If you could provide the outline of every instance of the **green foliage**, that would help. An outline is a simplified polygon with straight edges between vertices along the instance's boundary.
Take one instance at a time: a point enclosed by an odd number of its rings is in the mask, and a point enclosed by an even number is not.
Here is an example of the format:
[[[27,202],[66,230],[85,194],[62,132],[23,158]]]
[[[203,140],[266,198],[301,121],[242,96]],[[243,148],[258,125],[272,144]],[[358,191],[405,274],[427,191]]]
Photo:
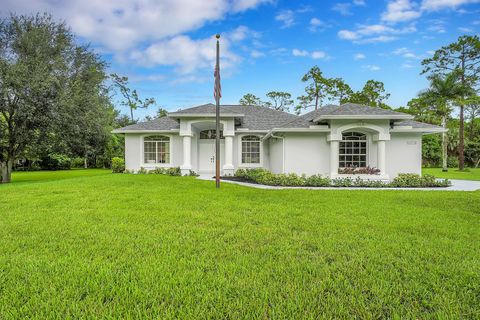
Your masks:
[[[45,156],[41,158],[40,165],[41,169],[44,170],[66,170],[71,169],[72,163],[72,161],[68,156],[59,154],[53,154],[53,153]]]
[[[80,157],[76,157],[72,159],[72,168],[83,168],[84,166],[84,158]]]
[[[113,173],[124,173],[125,171],[125,161],[123,158],[115,157],[111,159],[111,168]]]
[[[466,169],[461,171],[457,169],[449,169],[448,172],[443,172],[441,168],[423,168],[422,170],[423,174],[428,174],[433,175],[440,178],[467,180],[480,181],[480,168],[472,168]]]
[[[133,111],[139,108],[147,109],[150,105],[154,105],[156,102],[154,98],[141,99],[138,94],[137,90],[132,90],[129,86],[128,77],[118,75],[114,73],[110,75],[110,76],[113,83],[115,87],[119,92],[123,99],[122,105],[126,106],[130,109],[131,117],[131,121],[134,122],[134,116]]]
[[[300,176],[294,173],[286,174],[275,174],[262,168],[255,168],[253,169],[239,169],[235,172],[234,176],[250,182],[266,185],[275,186],[285,186],[298,187],[302,186],[317,187],[373,187],[377,188],[400,187],[417,187],[421,188],[430,187],[447,187],[451,184],[447,179],[443,180],[438,180],[432,175],[426,174],[422,176],[415,174],[401,174],[391,182],[386,182],[379,180],[362,179],[358,176],[355,180],[350,177],[341,177],[333,179],[319,175],[313,175],[308,177],[305,175]]]
[[[154,169],[147,170],[146,168],[142,167],[135,173],[140,174],[157,174],[162,175],[177,176],[181,176],[181,171],[180,167],[172,167],[166,168],[162,167],[158,167]],[[191,176],[196,175],[193,171],[190,171],[189,175]]]
[[[253,94],[249,93],[247,93],[239,100],[239,104],[245,106],[259,106],[263,105],[263,104],[259,98]]]
[[[448,179],[441,180],[437,180],[434,176],[429,174],[425,174],[421,176],[417,174],[400,174],[395,178],[394,178],[390,184],[393,187],[446,187],[452,184],[450,182]]]
[[[291,98],[291,94],[286,92],[278,91],[271,91],[266,94],[266,96],[271,100],[267,102],[266,101],[265,106],[266,106],[274,109],[280,111],[288,112],[290,108],[294,104],[294,100],[292,99]]]

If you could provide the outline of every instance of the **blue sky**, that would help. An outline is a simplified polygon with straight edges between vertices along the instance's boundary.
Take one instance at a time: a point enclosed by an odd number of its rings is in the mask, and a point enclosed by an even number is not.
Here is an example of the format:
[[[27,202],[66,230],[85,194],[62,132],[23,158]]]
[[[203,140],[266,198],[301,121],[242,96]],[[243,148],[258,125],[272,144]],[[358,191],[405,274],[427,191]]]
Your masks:
[[[213,101],[213,68],[215,56],[215,33],[221,33],[222,103],[237,103],[244,93],[253,93],[264,99],[267,92],[274,90],[290,92],[294,97],[301,96],[304,86],[299,79],[312,65],[318,65],[327,77],[342,77],[357,91],[369,79],[382,80],[391,96],[388,103],[394,107],[403,106],[428,84],[421,74],[420,60],[430,56],[434,50],[453,41],[463,34],[478,34],[480,29],[480,0],[402,0],[380,1],[367,0],[333,1],[231,0],[103,0],[4,0],[1,11],[4,16],[11,12],[23,13],[50,12],[57,18],[65,20],[82,42],[87,42],[110,63],[110,71],[130,77],[132,88],[136,88],[142,97],[154,97],[158,104],[169,110],[175,110]],[[137,111],[137,117],[153,114],[155,109]]]

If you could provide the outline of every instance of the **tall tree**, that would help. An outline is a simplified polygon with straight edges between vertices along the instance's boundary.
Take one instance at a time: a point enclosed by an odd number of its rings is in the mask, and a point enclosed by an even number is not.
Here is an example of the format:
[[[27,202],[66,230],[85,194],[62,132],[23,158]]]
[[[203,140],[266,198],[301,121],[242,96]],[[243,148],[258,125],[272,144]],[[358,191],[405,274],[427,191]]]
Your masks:
[[[253,94],[249,93],[248,93],[244,95],[239,101],[240,104],[246,106],[260,106],[263,104],[259,98]]]
[[[124,100],[120,103],[123,105],[129,107],[130,111],[131,119],[132,123],[134,120],[134,116],[133,111],[142,108],[146,109],[151,105],[155,104],[155,98],[147,98],[143,100],[140,98],[136,90],[129,89],[128,77],[118,75],[114,73],[115,74],[110,74],[114,85],[119,91]]]
[[[353,93],[353,91],[349,85],[341,78],[334,78],[336,79],[331,79],[331,86],[329,91],[330,95],[330,100],[337,100],[339,104],[342,104],[346,102]]]
[[[434,114],[441,118],[441,124],[444,129],[446,129],[448,119],[452,111],[452,102],[461,97],[463,90],[462,86],[459,83],[459,78],[457,72],[453,72],[443,76],[439,74],[434,74],[429,77],[430,83],[430,87],[426,90],[420,93],[419,97],[425,100],[432,110]],[[448,153],[447,146],[448,148],[447,132],[442,132],[442,165],[443,171],[448,171],[447,159]]]
[[[423,60],[422,64],[424,67],[422,74],[427,73],[435,73],[446,74],[454,71],[459,73],[461,84],[466,89],[471,88],[475,88],[478,84],[480,73],[480,40],[478,36],[460,36],[457,41],[441,48],[435,51],[433,57]],[[459,105],[460,109],[459,140],[458,155],[459,153],[459,169],[463,170],[465,165],[464,150],[464,104],[460,101]]]
[[[271,100],[267,102],[266,101],[265,105],[276,110],[287,112],[289,111],[290,107],[294,104],[294,100],[292,99],[291,98],[291,94],[286,92],[276,91],[271,91],[266,94],[266,96]]]
[[[167,116],[168,112],[167,110],[162,107],[158,107],[158,108],[155,115],[151,116],[147,115],[146,117],[145,115],[145,121],[149,121],[160,118]]]
[[[381,108],[386,108],[386,104],[383,102],[390,97],[390,94],[385,92],[384,83],[380,81],[368,80],[365,84],[362,90],[363,95],[367,98],[368,105]]]
[[[42,134],[59,115],[56,111],[63,89],[63,84],[68,77],[75,48],[73,41],[73,36],[64,23],[57,23],[50,15],[22,16],[13,15],[0,21],[0,159],[1,183],[7,183],[11,181],[11,173],[14,162],[20,154],[30,147],[34,146]]]
[[[305,89],[306,94],[298,97],[299,103],[296,107],[296,113],[299,114],[303,110],[309,108],[314,107],[315,110],[322,106],[323,100],[328,94],[330,89],[332,86],[332,79],[326,78],[324,77],[322,72],[318,66],[314,66],[302,77],[301,81],[307,83],[308,83]]]

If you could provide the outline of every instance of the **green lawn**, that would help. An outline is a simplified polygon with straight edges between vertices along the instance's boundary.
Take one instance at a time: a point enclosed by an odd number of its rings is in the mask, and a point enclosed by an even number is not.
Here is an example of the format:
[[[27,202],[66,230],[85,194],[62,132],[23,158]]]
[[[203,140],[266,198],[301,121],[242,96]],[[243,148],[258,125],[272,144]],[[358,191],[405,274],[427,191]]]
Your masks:
[[[13,178],[31,182],[0,185],[0,319],[19,318],[132,318],[232,319],[273,318],[279,319],[310,318],[436,318],[480,318],[480,192],[337,190],[261,190],[223,183],[221,190],[214,190],[214,183],[191,178],[154,175],[95,174],[101,171],[80,170],[60,173],[18,173]],[[43,179],[57,174],[60,180]]]
[[[464,171],[460,171],[455,168],[449,168],[447,172],[442,172],[442,168],[424,168],[421,170],[425,173],[431,174],[439,178],[457,179],[464,180],[480,180],[480,168],[469,168]]]

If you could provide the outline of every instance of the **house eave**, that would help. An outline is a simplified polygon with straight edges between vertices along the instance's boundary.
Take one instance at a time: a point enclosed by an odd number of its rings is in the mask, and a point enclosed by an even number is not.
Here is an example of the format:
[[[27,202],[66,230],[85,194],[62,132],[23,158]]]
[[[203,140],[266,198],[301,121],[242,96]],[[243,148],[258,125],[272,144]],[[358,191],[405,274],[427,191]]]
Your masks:
[[[179,131],[179,129],[161,130],[154,130],[150,129],[146,130],[138,130],[140,129],[134,130],[120,130],[116,129],[111,131],[111,133],[117,134],[128,133],[178,133]]]
[[[311,128],[274,128],[267,133],[263,139],[267,139],[275,133],[281,132],[292,133],[326,133],[331,131],[330,128],[313,128],[309,127]]]
[[[216,117],[216,113],[205,113],[201,114],[197,113],[169,113],[168,116],[172,118],[207,118]],[[219,118],[230,118],[234,117],[235,118],[240,117],[244,117],[245,115],[244,114],[232,113],[221,113]]]
[[[441,133],[449,131],[447,130],[449,129],[437,128],[393,128],[395,129],[390,129],[390,133],[422,133],[426,134]]]
[[[324,115],[318,117],[314,119],[313,120],[314,123],[318,122],[322,120],[410,120],[414,118],[413,116],[409,115]]]

